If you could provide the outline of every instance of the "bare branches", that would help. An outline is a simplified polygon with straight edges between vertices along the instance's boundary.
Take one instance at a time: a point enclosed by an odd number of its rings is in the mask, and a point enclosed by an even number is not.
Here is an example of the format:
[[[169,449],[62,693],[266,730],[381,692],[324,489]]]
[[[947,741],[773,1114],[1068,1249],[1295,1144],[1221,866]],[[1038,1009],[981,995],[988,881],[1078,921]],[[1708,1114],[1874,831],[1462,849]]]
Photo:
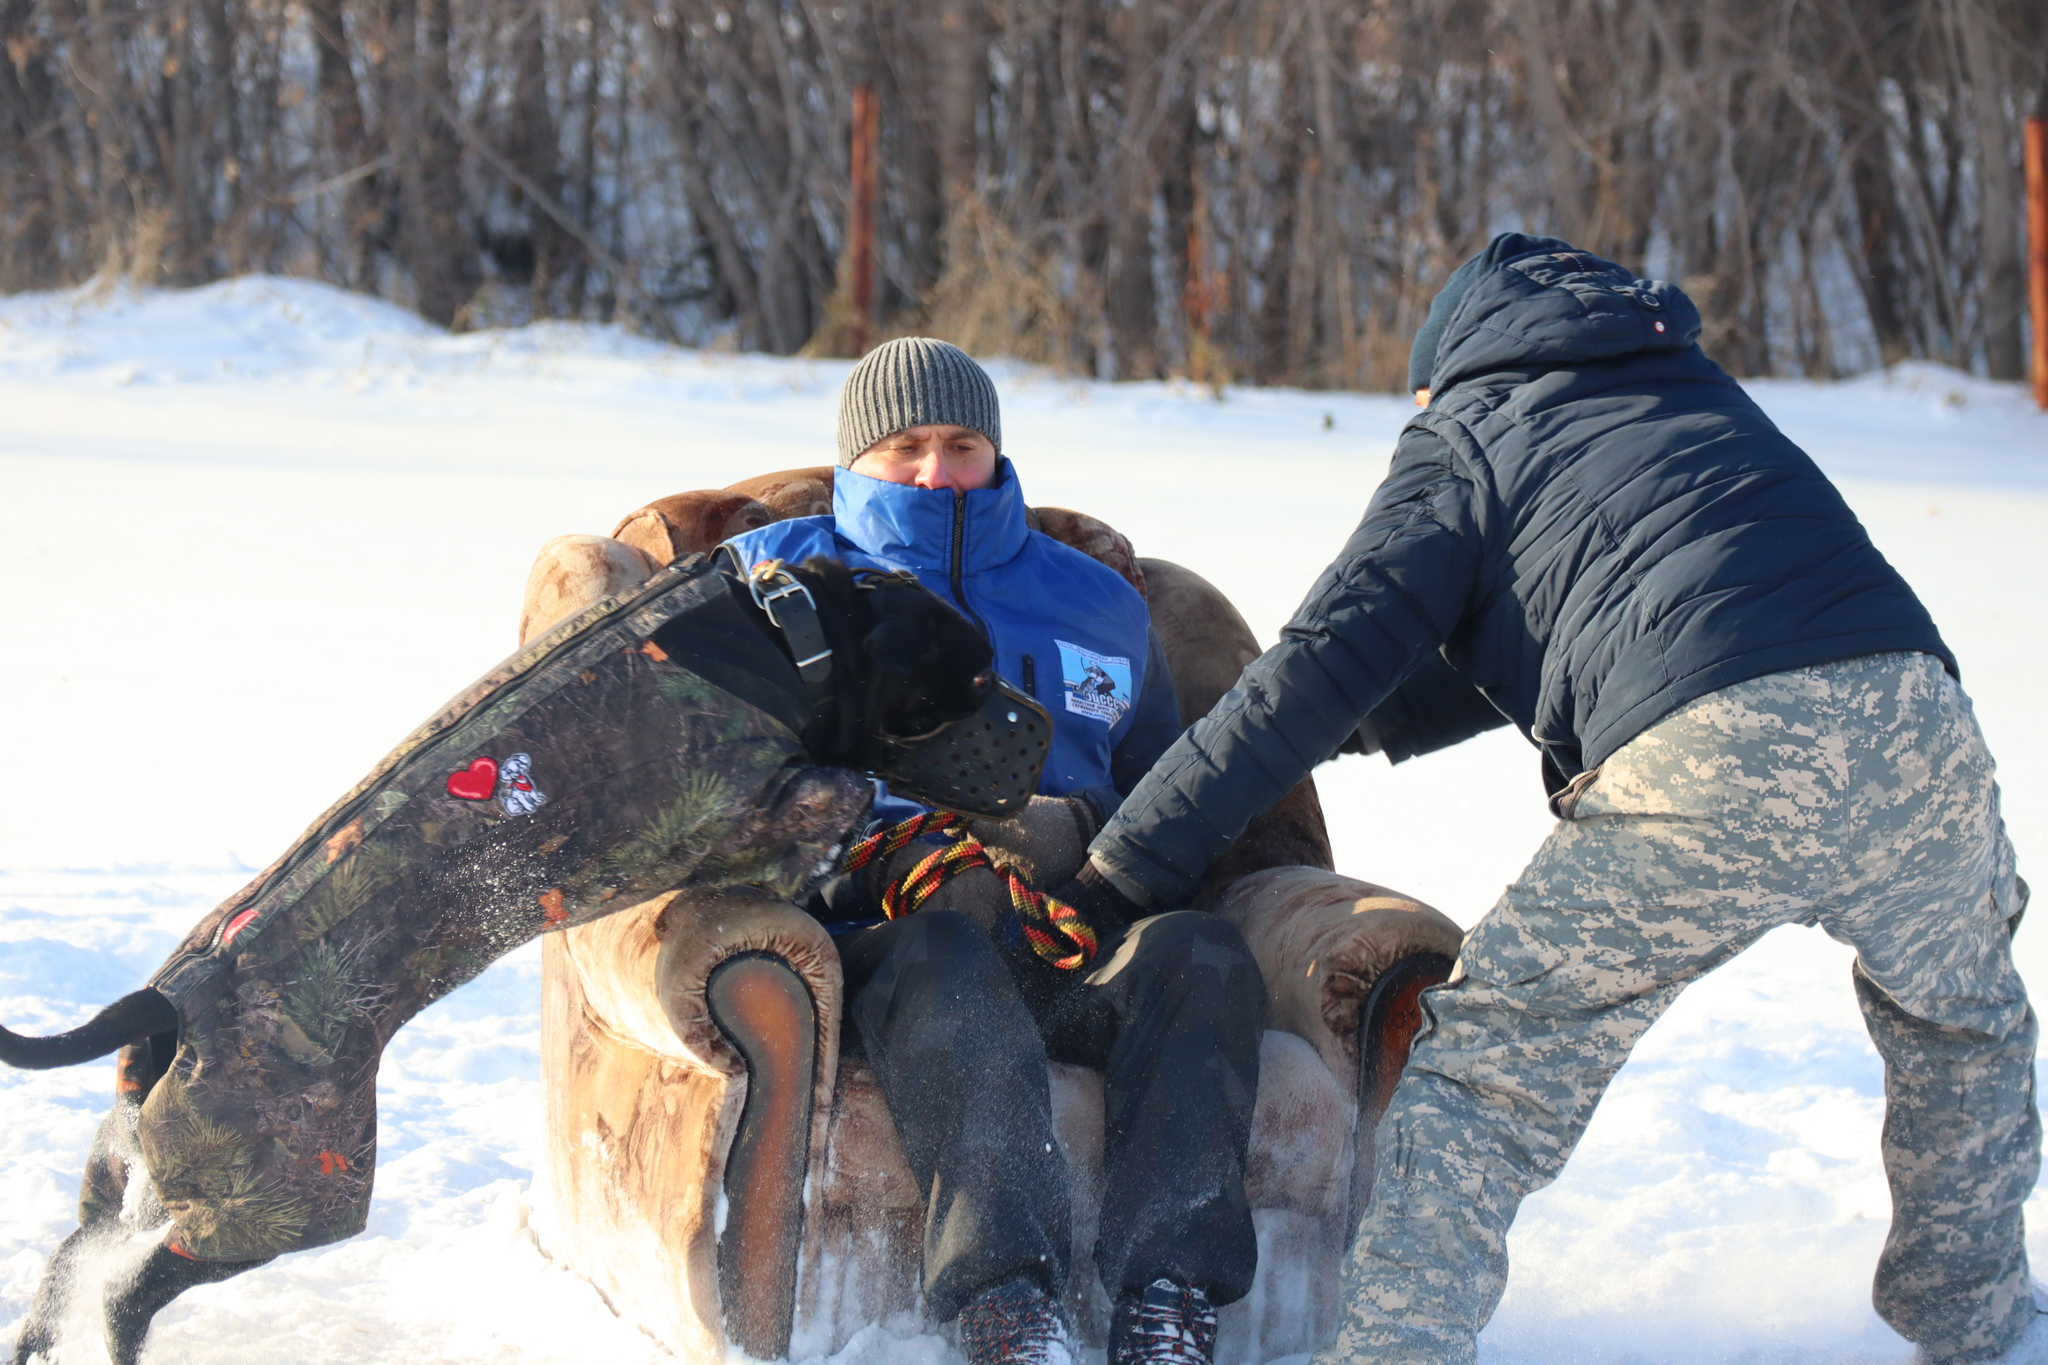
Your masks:
[[[1737,372],[1829,372],[1920,355],[2010,375],[2020,356],[2019,120],[2048,99],[2048,15],[2035,0],[606,0],[0,0],[0,289],[59,285],[111,268],[170,283],[261,269],[306,274],[397,298],[456,326],[541,316],[612,318],[672,338],[785,351],[845,344],[836,274],[846,246],[852,89],[874,87],[881,110],[873,244],[880,335],[919,328],[1093,374],[1387,387],[1403,383],[1406,343],[1445,272],[1503,227],[1552,233],[1692,288],[1709,317],[1708,348]]]

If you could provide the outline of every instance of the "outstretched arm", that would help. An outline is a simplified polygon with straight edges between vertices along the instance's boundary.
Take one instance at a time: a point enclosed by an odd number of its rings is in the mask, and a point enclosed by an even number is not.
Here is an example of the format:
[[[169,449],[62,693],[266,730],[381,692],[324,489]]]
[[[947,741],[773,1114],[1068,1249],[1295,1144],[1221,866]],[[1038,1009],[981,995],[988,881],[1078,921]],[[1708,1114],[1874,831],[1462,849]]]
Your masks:
[[[1440,647],[1464,615],[1481,571],[1483,511],[1473,484],[1458,470],[1443,439],[1425,428],[1412,428],[1404,435],[1392,470],[1339,557],[1322,574],[1276,645],[1247,667],[1234,688],[1166,752],[1091,846],[1091,865],[1139,907],[1179,905],[1193,892],[1207,869],[1255,817],[1336,752],[1366,716],[1406,678],[1425,654]]]
[[[1439,650],[1422,654],[1410,675],[1361,722],[1355,734],[1341,746],[1341,753],[1381,754],[1395,764],[1459,743],[1485,731],[1509,724],[1509,719],[1464,675],[1451,666]]]

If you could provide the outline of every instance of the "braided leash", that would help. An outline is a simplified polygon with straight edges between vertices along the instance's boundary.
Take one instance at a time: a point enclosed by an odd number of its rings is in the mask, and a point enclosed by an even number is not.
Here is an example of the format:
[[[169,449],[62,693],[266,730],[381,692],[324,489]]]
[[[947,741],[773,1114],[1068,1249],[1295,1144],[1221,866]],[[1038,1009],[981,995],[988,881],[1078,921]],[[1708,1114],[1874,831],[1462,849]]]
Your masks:
[[[1058,969],[1079,969],[1093,957],[1099,945],[1097,935],[1068,904],[1033,888],[1017,868],[994,857],[957,815],[934,811],[894,824],[857,843],[847,856],[845,871],[854,872],[879,858],[885,859],[927,832],[949,835],[954,841],[923,858],[883,891],[882,910],[892,920],[917,911],[950,880],[977,867],[987,869],[1004,881],[1025,938],[1035,953]]]

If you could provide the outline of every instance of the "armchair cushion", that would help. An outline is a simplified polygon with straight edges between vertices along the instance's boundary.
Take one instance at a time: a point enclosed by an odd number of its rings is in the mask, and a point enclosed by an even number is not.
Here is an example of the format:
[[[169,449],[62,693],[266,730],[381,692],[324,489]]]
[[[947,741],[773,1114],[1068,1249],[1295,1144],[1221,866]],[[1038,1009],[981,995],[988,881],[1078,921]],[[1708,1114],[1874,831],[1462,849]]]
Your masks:
[[[661,499],[626,516],[615,529],[612,537],[645,555],[653,565],[663,565],[687,553],[706,550],[737,534],[765,525],[776,519],[773,513],[748,495],[727,490],[683,493]]]
[[[1260,655],[1256,638],[1240,613],[1219,590],[1193,571],[1170,561],[1144,558],[1141,563],[1147,603],[1155,631],[1168,653],[1183,727],[1200,720],[1235,683],[1244,666]]]
[[[522,645],[602,597],[634,587],[645,581],[657,566],[667,564],[672,556],[651,561],[639,549],[613,538],[584,535],[564,535],[545,542],[529,574],[524,593],[518,637]]]

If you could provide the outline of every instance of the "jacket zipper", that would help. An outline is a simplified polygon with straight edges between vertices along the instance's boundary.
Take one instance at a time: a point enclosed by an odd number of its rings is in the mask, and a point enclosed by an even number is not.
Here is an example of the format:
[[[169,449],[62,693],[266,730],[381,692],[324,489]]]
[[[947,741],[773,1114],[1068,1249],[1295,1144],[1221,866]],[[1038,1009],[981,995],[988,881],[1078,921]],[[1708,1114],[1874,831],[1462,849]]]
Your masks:
[[[952,595],[962,611],[966,613],[993,647],[993,637],[986,623],[972,606],[965,594],[963,573],[966,502],[964,495],[956,493],[954,497],[951,546],[950,581]]]

